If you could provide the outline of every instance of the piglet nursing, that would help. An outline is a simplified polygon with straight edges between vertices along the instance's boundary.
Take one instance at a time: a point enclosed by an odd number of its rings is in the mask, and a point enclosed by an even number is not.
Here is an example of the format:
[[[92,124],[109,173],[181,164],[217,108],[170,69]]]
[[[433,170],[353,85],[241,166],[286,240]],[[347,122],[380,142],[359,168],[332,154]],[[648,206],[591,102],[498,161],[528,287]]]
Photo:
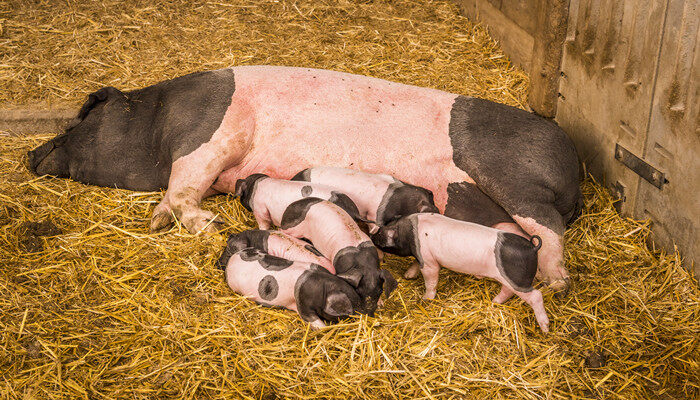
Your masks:
[[[279,226],[286,233],[295,237],[308,239],[325,256],[331,260],[338,276],[350,283],[361,297],[368,313],[372,314],[383,291],[387,297],[397,286],[397,282],[387,270],[381,269],[376,247],[372,243],[370,239],[344,210],[335,204],[318,198],[309,197],[290,204],[283,214]]]
[[[286,308],[297,312],[301,318],[315,328],[324,327],[326,322],[332,322],[362,311],[362,300],[349,284],[317,264],[298,261],[292,261],[278,257],[272,256],[254,248],[245,248],[233,254],[226,260],[220,260],[226,265],[225,274],[226,281],[232,290],[262,305]]]
[[[541,245],[541,239],[536,235],[529,241],[521,236],[476,224],[452,219],[439,214],[427,213],[408,216],[381,228],[373,237],[374,243],[383,250],[402,256],[415,256],[425,281],[426,291],[424,298],[432,300],[435,296],[440,266],[454,271],[497,280],[502,284],[501,291],[492,301],[502,303],[515,294],[528,303],[534,310],[539,325],[543,332],[548,332],[549,322],[544,306],[541,292],[531,287],[537,270],[537,251]]]
[[[375,221],[377,225],[384,225],[394,220],[414,213],[431,212],[437,213],[439,209],[435,206],[432,192],[424,188],[408,184],[386,174],[376,174],[345,168],[325,166],[318,166],[301,171],[294,176],[292,180],[304,181],[333,187],[349,196],[359,209],[361,218],[371,221]],[[377,226],[372,226],[372,232],[376,231]]]
[[[284,180],[271,178],[264,174],[252,174],[246,178],[238,180],[235,187],[235,195],[239,197],[242,205],[253,213],[260,229],[269,229],[273,224],[279,227],[283,213],[292,202],[309,197],[314,197],[328,200],[341,208],[356,220],[360,219],[358,208],[349,197],[332,187],[320,184]]]

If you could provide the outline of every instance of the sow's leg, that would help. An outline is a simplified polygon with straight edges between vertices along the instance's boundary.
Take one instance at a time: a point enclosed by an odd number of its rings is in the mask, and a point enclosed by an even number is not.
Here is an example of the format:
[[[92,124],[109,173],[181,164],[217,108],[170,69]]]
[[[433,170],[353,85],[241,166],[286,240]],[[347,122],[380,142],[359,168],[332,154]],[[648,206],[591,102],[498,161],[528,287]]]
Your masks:
[[[491,227],[522,236],[530,240],[530,238],[505,210],[480,190],[474,183],[466,182],[455,182],[449,184],[447,188],[448,199],[444,214],[452,218]]]
[[[572,142],[556,124],[526,111],[484,100],[461,96],[456,99],[451,112],[449,131],[455,164],[469,174],[483,192],[506,210],[528,235],[539,235],[542,239],[542,247],[538,253],[538,265],[539,277],[554,289],[567,291],[569,283],[569,275],[564,266],[563,251],[563,235],[566,223],[576,216],[581,204],[581,195],[578,183],[578,158]]]
[[[221,172],[228,167],[239,162],[247,152],[251,142],[255,126],[253,117],[248,106],[242,102],[234,101],[229,107],[219,127],[208,142],[203,143],[197,149],[173,162],[167,190],[161,203],[155,208],[151,221],[151,231],[159,231],[173,224],[173,213],[189,231],[194,233],[204,229],[214,232],[217,228],[213,220],[214,216],[211,212],[203,210],[199,206],[202,199],[207,196],[215,193],[211,186]]]

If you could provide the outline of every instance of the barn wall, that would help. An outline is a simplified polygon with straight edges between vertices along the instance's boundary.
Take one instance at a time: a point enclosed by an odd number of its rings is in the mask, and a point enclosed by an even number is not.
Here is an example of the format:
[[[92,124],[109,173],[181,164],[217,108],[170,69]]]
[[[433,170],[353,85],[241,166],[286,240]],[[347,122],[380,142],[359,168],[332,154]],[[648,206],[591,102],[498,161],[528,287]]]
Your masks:
[[[531,108],[542,115],[552,116],[574,141],[587,171],[606,183],[620,198],[620,210],[623,214],[653,221],[653,242],[670,250],[677,246],[689,266],[695,263],[695,272],[700,275],[700,146],[698,87],[699,48],[697,0],[459,0],[459,4],[466,15],[484,23],[514,61],[529,70],[532,79]],[[547,106],[553,99],[556,104]]]
[[[557,103],[557,91],[563,39],[565,35],[568,15],[568,0],[456,0],[463,13],[472,19],[483,23],[491,35],[497,40],[513,62],[529,72],[531,77],[531,88],[529,98],[529,106],[537,113],[546,117],[555,117]]]

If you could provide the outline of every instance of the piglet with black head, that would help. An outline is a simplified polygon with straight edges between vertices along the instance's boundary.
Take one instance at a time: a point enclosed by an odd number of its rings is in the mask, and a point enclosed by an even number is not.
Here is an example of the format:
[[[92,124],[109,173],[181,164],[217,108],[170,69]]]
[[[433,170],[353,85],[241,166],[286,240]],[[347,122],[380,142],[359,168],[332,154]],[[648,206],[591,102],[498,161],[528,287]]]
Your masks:
[[[526,301],[533,309],[538,323],[543,332],[548,332],[549,323],[540,291],[533,288],[533,282],[537,269],[537,252],[541,245],[541,239],[534,235],[530,241],[518,235],[472,223],[457,220],[438,214],[429,213],[410,215],[380,228],[373,236],[374,243],[382,250],[402,256],[415,256],[426,285],[425,299],[435,298],[440,266],[454,271],[494,279],[502,284],[501,292],[492,300],[497,303],[503,303],[514,294]]]
[[[335,204],[318,198],[309,197],[292,203],[284,212],[280,227],[284,232],[296,237],[310,240],[321,253],[332,261],[337,275],[352,285],[363,300],[365,313],[372,315],[376,309],[380,298],[383,292],[387,297],[396,288],[397,282],[388,271],[378,268],[380,264],[376,249],[369,238],[345,211]]]
[[[282,214],[292,202],[309,197],[314,197],[329,201],[337,205],[350,215],[356,221],[364,222],[354,202],[345,194],[332,187],[320,184],[279,179],[272,178],[264,174],[255,173],[244,179],[237,180],[235,187],[235,195],[239,197],[242,204],[247,210],[252,211],[260,229],[268,229],[273,225],[280,226]]]
[[[378,226],[384,225],[394,220],[414,213],[439,212],[435,205],[432,191],[403,182],[387,174],[376,174],[345,168],[326,166],[318,166],[303,170],[295,175],[292,180],[304,181],[333,187],[349,196],[359,209],[360,215],[363,219],[376,222],[370,225],[370,232],[374,233]]]
[[[234,254],[246,248],[254,248],[270,255],[294,261],[299,261],[313,263],[320,265],[327,269],[331,273],[335,274],[335,270],[331,262],[310,244],[280,231],[260,230],[255,229],[233,234],[228,238],[226,247],[217,264],[221,269],[225,269],[230,257]]]
[[[362,300],[349,284],[317,264],[299,261],[293,261],[273,256],[253,248],[245,248],[230,256],[226,264],[226,281],[232,290],[264,306],[286,308],[297,312],[301,318],[315,328],[322,328],[329,322],[333,322],[354,314],[362,310]]]

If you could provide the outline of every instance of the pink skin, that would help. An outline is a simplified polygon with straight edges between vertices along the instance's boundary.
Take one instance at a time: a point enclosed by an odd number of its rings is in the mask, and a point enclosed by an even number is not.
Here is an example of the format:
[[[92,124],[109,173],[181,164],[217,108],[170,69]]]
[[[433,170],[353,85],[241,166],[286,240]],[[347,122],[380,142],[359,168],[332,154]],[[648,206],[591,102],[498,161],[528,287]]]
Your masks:
[[[494,251],[498,230],[480,225],[453,219],[437,214],[418,214],[418,230],[417,234],[420,239],[420,253],[423,263],[421,270],[425,281],[426,291],[423,299],[435,299],[440,266],[456,272],[471,274],[480,278],[484,277],[494,279],[502,284],[501,292],[492,300],[496,303],[502,303],[515,294],[529,304],[534,310],[539,326],[544,333],[549,331],[549,321],[543,303],[541,292],[535,289],[528,292],[522,292],[515,289],[501,274],[497,266]]]
[[[335,269],[330,260],[322,256],[318,256],[306,248],[307,243],[280,231],[276,231],[269,234],[267,243],[268,249],[268,254],[294,261],[319,264],[333,274],[335,274]]]
[[[226,279],[229,286],[233,291],[257,303],[282,307],[293,311],[298,312],[296,300],[294,294],[295,285],[300,276],[309,269],[311,264],[306,262],[296,261],[290,266],[280,271],[272,271],[264,269],[257,261],[246,261],[242,260],[239,254],[234,254],[230,259],[226,268]],[[272,300],[261,299],[258,289],[261,280],[268,275],[272,275],[276,279],[279,288],[277,296]],[[322,320],[318,319],[309,323],[315,328],[321,328],[326,325]]]
[[[291,203],[303,198],[301,191],[304,186],[311,186],[313,190],[311,196],[320,198],[326,200],[330,198],[335,188],[329,186],[307,182],[293,181],[270,178],[258,180],[251,203],[251,207],[255,218],[260,228],[266,230],[270,229],[272,225],[279,226],[284,212]]]
[[[199,208],[201,199],[216,192],[234,192],[236,180],[254,173],[264,173],[275,178],[289,179],[300,170],[317,165],[329,165],[375,173],[389,174],[403,181],[432,190],[436,206],[443,212],[447,201],[447,185],[453,182],[475,183],[473,179],[454,164],[449,132],[450,112],[457,95],[433,89],[405,85],[373,78],[332,71],[301,68],[266,66],[234,66],[236,88],[229,108],[211,140],[173,163],[168,189],[162,202],[156,207],[151,223],[152,231],[160,230],[172,222],[172,211],[190,231],[215,230],[216,226],[210,222],[214,215]],[[562,240],[548,240],[543,236],[541,262],[548,266],[563,265],[563,253],[557,245]],[[419,167],[406,168],[408,162]],[[555,269],[549,266],[544,275]]]
[[[366,234],[362,232],[354,221],[345,211],[338,206],[328,201],[322,201],[311,206],[308,211],[304,220],[297,225],[288,229],[283,229],[283,232],[298,238],[305,238],[311,241],[318,250],[330,260],[333,260],[336,254],[344,248],[351,246],[357,246],[364,242],[370,241],[370,239]]]

